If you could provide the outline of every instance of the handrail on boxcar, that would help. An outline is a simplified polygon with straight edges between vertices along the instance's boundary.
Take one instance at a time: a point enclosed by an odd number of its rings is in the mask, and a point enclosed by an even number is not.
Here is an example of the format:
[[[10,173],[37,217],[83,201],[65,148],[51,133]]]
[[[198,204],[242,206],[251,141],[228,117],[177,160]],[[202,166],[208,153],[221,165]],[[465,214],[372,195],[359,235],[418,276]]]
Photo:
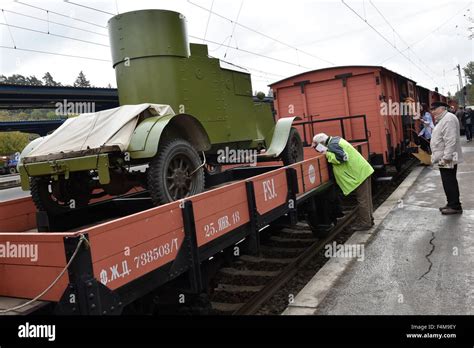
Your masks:
[[[338,121],[341,129],[342,137],[351,143],[363,142],[367,142],[369,147],[369,152],[370,154],[369,134],[367,126],[367,121],[366,116],[364,113],[363,115],[345,116],[336,117],[332,118],[319,119],[315,120],[312,119],[308,121],[300,121],[294,122],[294,126],[303,126],[303,131],[304,145],[307,146],[313,141],[308,142],[307,136],[306,129],[305,125],[310,124],[311,126],[312,133],[314,133],[314,124],[316,123],[331,122]],[[346,133],[344,121],[351,119],[359,119],[361,118],[363,119],[364,129],[365,138],[361,139],[346,139]],[[310,115],[306,117],[314,117],[319,115]],[[314,134],[311,135],[314,136]]]

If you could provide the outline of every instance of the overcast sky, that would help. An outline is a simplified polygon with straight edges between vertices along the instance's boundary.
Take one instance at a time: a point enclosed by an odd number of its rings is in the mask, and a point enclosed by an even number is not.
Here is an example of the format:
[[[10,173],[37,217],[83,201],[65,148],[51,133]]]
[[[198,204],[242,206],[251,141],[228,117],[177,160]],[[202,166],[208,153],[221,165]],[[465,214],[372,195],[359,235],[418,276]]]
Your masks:
[[[72,2],[115,14],[141,9],[166,9],[182,12],[188,19],[188,34],[262,55],[258,56],[215,44],[209,44],[210,55],[252,69],[253,90],[268,91],[267,85],[278,80],[304,71],[339,65],[382,65],[431,89],[438,86],[443,94],[456,92],[458,84],[456,65],[464,66],[474,58],[473,41],[468,39],[470,22],[474,9],[472,0],[411,1],[345,0],[350,9],[340,0],[173,0],[104,0],[100,1],[70,0]],[[0,25],[0,74],[36,75],[40,79],[47,70],[62,84],[72,84],[81,69],[94,86],[106,87],[108,83],[116,87],[114,72],[110,62],[28,52],[3,48],[14,46],[18,48],[110,60],[106,24],[112,15],[57,0],[18,0],[21,2],[70,16],[69,18],[24,5],[11,0],[1,0],[0,22],[11,26]],[[214,12],[255,30],[251,31],[208,12],[211,7]],[[82,31],[50,23],[56,22],[90,31]],[[57,35],[49,35],[13,27],[17,26]],[[19,14],[46,19],[51,22],[26,17]],[[97,25],[88,24],[71,18],[92,22]],[[203,42],[192,38],[191,42]],[[364,20],[376,29],[369,27]],[[377,30],[386,40],[379,36]]]

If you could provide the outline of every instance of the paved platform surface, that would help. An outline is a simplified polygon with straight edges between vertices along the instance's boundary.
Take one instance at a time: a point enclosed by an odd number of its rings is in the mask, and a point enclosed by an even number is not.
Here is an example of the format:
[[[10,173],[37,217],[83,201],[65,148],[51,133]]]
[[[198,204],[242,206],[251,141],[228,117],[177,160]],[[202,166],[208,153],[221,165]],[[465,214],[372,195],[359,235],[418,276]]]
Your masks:
[[[30,191],[24,191],[19,187],[15,187],[13,188],[9,188],[0,190],[0,202],[7,201],[11,200],[25,197],[30,196]]]
[[[365,244],[363,260],[333,258],[326,265],[296,297],[294,301],[283,314],[352,315],[402,314],[449,315],[474,314],[474,145],[465,143],[462,139],[465,162],[458,167],[458,178],[464,211],[464,215],[442,216],[437,208],[445,205],[446,201],[440,178],[439,170],[431,167],[420,168],[410,182],[402,184],[402,192],[396,191],[388,204],[379,208],[376,215],[385,215],[376,230],[356,235],[347,242]]]

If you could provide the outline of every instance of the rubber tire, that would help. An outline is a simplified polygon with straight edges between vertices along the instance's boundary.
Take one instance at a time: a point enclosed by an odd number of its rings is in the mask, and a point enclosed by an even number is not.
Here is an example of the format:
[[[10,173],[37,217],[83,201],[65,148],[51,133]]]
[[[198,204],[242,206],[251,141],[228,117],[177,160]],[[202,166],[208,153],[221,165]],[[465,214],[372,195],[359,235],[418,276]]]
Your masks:
[[[16,174],[17,172],[16,168],[14,167],[10,167],[9,169],[9,173],[12,174]]]
[[[30,187],[32,199],[38,211],[45,211],[52,215],[59,215],[74,210],[68,207],[60,206],[53,201],[50,196],[48,188],[49,184],[45,178],[41,177],[32,177],[30,180]],[[81,196],[75,198],[76,200],[76,209],[87,206],[89,202],[91,195],[91,191],[84,191]],[[83,184],[79,187],[85,187]]]
[[[292,127],[290,131],[286,146],[281,154],[281,158],[285,166],[293,164],[304,160],[304,155],[303,144],[299,133],[296,128]],[[294,157],[293,150],[291,145],[294,141],[298,149],[298,153],[296,158]]]
[[[195,168],[201,166],[201,160],[197,152],[190,143],[182,139],[175,139],[158,149],[158,152],[149,164],[149,167],[147,173],[147,179],[148,189],[154,205],[162,205],[173,201],[173,198],[169,195],[165,189],[166,185],[166,180],[165,175],[169,162],[175,155],[179,154],[187,156]],[[192,191],[187,196],[198,194],[204,191],[204,168],[200,168],[194,175],[195,179]]]

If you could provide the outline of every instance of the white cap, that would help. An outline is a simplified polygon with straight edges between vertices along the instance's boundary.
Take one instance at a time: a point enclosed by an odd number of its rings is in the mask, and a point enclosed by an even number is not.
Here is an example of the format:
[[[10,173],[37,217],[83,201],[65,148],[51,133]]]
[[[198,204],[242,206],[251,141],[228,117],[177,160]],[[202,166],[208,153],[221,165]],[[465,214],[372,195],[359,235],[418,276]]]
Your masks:
[[[325,144],[329,137],[327,134],[323,133],[318,133],[320,134],[315,135],[313,139],[313,147],[317,145],[318,144]]]

